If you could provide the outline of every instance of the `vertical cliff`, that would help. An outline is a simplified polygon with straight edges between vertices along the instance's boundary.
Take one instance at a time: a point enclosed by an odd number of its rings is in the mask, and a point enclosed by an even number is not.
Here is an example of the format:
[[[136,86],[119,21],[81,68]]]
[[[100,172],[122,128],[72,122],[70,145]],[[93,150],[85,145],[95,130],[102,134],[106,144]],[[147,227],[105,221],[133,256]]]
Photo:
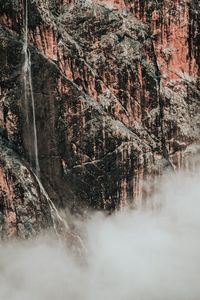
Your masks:
[[[69,207],[73,212],[86,207],[91,207],[111,211],[118,207],[123,207],[127,204],[134,206],[141,202],[147,192],[142,187],[143,179],[154,180],[167,168],[175,169],[188,166],[188,156],[191,151],[190,145],[199,141],[199,77],[200,25],[199,21],[200,9],[198,1],[171,0],[78,1],[44,0],[28,1],[28,49],[30,54],[32,82],[35,110],[40,178],[54,203],[60,207]],[[27,123],[27,110],[31,112],[30,102],[26,105],[24,96],[23,69],[24,59],[25,1],[0,1],[0,65],[1,69],[0,122],[2,141],[7,147],[13,150],[21,161],[25,161],[27,166],[35,165],[33,151],[33,133],[32,122]],[[12,189],[13,183],[8,180],[8,184]]]

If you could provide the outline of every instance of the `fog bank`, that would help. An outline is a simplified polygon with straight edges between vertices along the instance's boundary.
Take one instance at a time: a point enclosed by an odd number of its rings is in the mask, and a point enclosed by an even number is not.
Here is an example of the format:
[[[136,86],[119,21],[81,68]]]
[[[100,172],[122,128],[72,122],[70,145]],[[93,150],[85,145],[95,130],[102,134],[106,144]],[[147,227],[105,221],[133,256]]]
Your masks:
[[[6,300],[93,300],[177,300],[200,300],[200,286],[199,282],[200,268],[200,189],[199,181],[200,175],[199,171],[195,175],[179,173],[164,178],[156,195],[151,200],[151,205],[156,209],[142,209],[135,211],[129,211],[106,217],[100,214],[92,215],[88,221],[81,225],[86,241],[85,241],[88,251],[86,257],[86,262],[82,264],[70,254],[65,245],[52,238],[42,237],[35,241],[19,243],[0,244],[0,300]]]

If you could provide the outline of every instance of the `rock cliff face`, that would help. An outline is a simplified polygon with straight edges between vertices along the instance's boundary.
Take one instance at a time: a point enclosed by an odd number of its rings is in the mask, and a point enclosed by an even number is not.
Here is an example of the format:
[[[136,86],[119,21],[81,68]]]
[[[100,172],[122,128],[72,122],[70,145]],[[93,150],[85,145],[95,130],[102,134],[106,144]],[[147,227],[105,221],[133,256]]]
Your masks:
[[[45,196],[39,185],[25,163],[19,160],[19,158],[0,141],[1,146],[0,163],[0,230],[1,238],[5,239],[17,236],[24,239],[37,234],[37,232],[47,228],[52,225],[52,221],[51,212]]]
[[[102,1],[28,0],[0,1],[0,67],[1,71],[0,88],[0,124],[3,148],[15,154],[5,158],[1,168],[1,187],[2,191],[0,210],[7,223],[16,223],[16,218],[21,216],[20,211],[13,215],[3,209],[3,205],[8,197],[15,207],[23,198],[20,194],[16,199],[14,190],[16,183],[10,177],[5,181],[6,164],[16,159],[22,170],[25,161],[27,175],[32,177],[32,185],[34,189],[34,174],[31,176],[30,166],[34,171],[35,165],[32,107],[31,101],[26,102],[23,67],[25,58],[24,47],[26,28],[26,7],[28,26],[28,50],[31,63],[31,78],[34,101],[40,175],[41,180],[52,200],[59,208],[67,207],[74,212],[89,207],[111,211],[127,204],[134,206],[138,205],[148,192],[141,187],[145,178],[154,182],[166,168],[177,169],[189,166],[188,157],[192,151],[191,145],[199,141],[200,112],[199,100],[200,96],[199,81],[200,51],[200,6],[197,0],[186,1],[182,0],[130,0]],[[23,194],[31,189],[20,170],[18,176]],[[43,202],[36,193],[32,203],[42,209]],[[43,217],[48,219],[48,213]]]

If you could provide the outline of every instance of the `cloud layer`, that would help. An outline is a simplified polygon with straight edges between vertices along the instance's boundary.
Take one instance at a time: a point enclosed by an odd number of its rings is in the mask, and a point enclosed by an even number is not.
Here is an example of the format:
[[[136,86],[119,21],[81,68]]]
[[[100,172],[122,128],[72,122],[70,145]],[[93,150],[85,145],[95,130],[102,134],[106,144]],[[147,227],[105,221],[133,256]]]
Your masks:
[[[98,214],[91,216],[89,220],[81,225],[86,240],[85,242],[88,250],[84,263],[70,254],[65,245],[50,237],[41,237],[37,240],[21,243],[0,244],[0,299],[7,300],[113,300],[200,300],[200,286],[199,282],[200,268],[200,187],[199,183],[200,173],[194,175],[181,173],[165,177],[160,185],[159,191],[151,200],[151,205],[156,209],[141,209],[137,211],[129,211],[108,217]]]

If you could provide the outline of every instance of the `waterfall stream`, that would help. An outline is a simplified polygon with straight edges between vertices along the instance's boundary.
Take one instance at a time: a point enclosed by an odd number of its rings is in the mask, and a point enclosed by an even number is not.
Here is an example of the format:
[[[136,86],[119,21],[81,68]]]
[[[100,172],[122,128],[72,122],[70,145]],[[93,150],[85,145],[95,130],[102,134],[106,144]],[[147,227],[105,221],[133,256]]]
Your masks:
[[[34,162],[31,161],[32,168],[36,171],[35,172],[39,177],[40,171],[38,155],[38,151],[37,130],[36,123],[35,106],[35,102],[32,83],[31,66],[31,54],[28,48],[28,5],[27,0],[24,0],[24,44],[23,48],[24,58],[23,72],[24,88],[24,94],[26,106],[27,110],[26,109],[27,117],[27,124],[30,137],[33,138],[33,159],[31,156],[31,160],[34,160]],[[31,130],[32,126],[34,128]]]
[[[30,149],[34,148],[33,149],[34,153],[29,152],[31,167],[32,171],[36,179],[41,192],[45,197],[47,201],[50,208],[51,215],[53,222],[54,231],[55,231],[58,237],[63,236],[75,251],[80,255],[86,252],[86,249],[82,240],[79,235],[71,230],[67,222],[59,213],[57,209],[47,193],[40,179],[40,168],[38,154],[38,148],[37,129],[36,125],[35,102],[33,90],[31,70],[31,54],[28,47],[28,0],[24,0],[24,44],[23,48],[24,58],[23,73],[24,89],[24,93],[26,109],[26,113],[27,123],[29,138],[32,139],[33,137],[33,148],[32,145],[32,141],[31,139]]]
[[[36,125],[35,106],[35,102],[32,83],[31,66],[31,54],[28,48],[28,0],[24,0],[24,44],[23,48],[24,58],[23,72],[24,88],[24,94],[25,98],[26,110],[27,124],[29,133],[29,137],[33,138],[34,160],[34,164],[30,161],[32,171],[36,179],[41,191],[46,198],[50,207],[52,217],[55,231],[57,232],[56,224],[55,223],[55,219],[61,222],[66,231],[69,230],[69,227],[65,220],[61,218],[55,206],[46,192],[40,179],[40,169],[38,155],[38,151],[37,130]],[[31,127],[34,129],[31,131]],[[31,105],[31,109],[30,108]],[[31,110],[31,114],[30,113]]]

